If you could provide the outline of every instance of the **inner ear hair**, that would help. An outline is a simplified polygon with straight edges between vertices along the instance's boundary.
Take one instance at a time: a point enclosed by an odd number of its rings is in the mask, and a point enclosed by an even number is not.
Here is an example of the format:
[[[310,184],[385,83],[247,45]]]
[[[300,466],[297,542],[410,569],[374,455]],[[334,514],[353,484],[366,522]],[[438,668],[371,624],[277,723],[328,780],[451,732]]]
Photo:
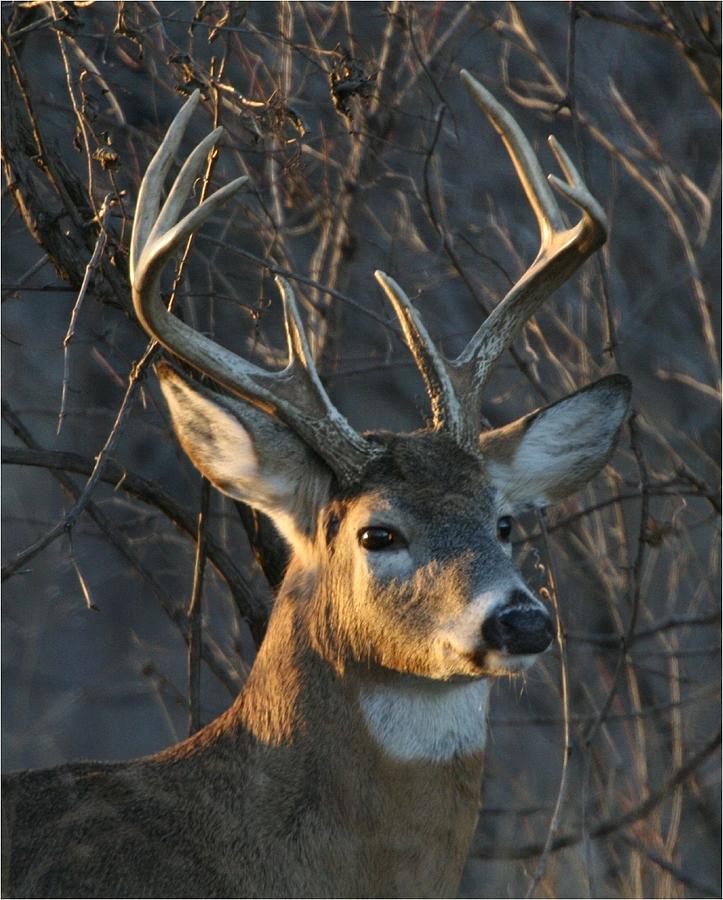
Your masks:
[[[328,502],[331,492],[332,472],[305,441],[273,416],[255,406],[209,389],[186,377],[173,366],[162,364],[158,366],[159,380],[170,411],[176,435],[192,462],[220,491],[267,514],[277,528],[292,545],[303,546],[315,531],[318,515]]]
[[[515,508],[540,507],[557,502],[579,489],[602,469],[614,450],[630,402],[630,382],[622,375],[613,375],[602,379],[553,404],[529,414],[494,432],[480,436],[480,446],[487,461],[489,474]]]

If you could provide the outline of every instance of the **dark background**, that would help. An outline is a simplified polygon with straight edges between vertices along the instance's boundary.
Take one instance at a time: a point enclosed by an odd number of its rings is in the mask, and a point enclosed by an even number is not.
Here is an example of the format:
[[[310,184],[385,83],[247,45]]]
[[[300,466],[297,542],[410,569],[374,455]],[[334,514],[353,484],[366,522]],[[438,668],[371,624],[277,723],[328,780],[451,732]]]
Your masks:
[[[187,91],[200,86],[205,98],[189,129],[185,152],[219,120],[228,130],[211,172],[211,188],[246,172],[255,184],[197,235],[175,284],[178,314],[227,345],[269,367],[284,365],[279,303],[268,264],[312,282],[296,283],[320,371],[335,402],[358,428],[414,429],[429,415],[422,384],[371,273],[381,267],[404,286],[447,355],[454,356],[538,251],[536,227],[504,148],[458,82],[459,68],[468,67],[513,112],[550,172],[556,168],[544,138],[554,131],[608,212],[609,242],[549,303],[500,363],[483,412],[492,424],[504,423],[609,372],[622,371],[633,380],[635,416],[609,466],[584,492],[548,513],[549,548],[534,518],[518,523],[515,555],[531,586],[543,592],[553,567],[566,637],[569,703],[561,701],[559,648],[522,679],[497,684],[493,692],[483,808],[462,889],[464,897],[523,896],[549,833],[553,840],[535,896],[720,897],[720,667],[719,335],[720,331],[720,5],[711,3],[107,3],[3,5],[3,423],[4,495],[3,768],[47,766],[74,758],[120,759],[152,752],[186,736],[189,714],[186,638],[202,482],[175,444],[151,369],[136,366],[149,342],[130,312],[126,253],[139,177]],[[248,521],[228,499],[212,494],[203,594],[200,720],[207,722],[227,706],[246,676],[272,592],[249,547]],[[106,444],[106,467],[68,524],[66,518]],[[566,787],[559,792],[565,722],[572,743]],[[250,536],[278,564],[272,542]],[[560,820],[549,826],[561,792]]]

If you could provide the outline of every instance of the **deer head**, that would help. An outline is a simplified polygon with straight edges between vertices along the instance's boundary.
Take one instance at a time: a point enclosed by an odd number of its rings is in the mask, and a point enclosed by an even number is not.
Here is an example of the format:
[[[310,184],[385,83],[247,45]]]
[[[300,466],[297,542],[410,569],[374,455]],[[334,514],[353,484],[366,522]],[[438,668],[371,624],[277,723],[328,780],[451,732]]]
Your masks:
[[[311,647],[339,669],[356,665],[440,680],[477,678],[522,670],[551,643],[553,629],[549,614],[516,572],[510,553],[511,518],[522,509],[546,507],[581,487],[601,469],[612,452],[628,407],[630,387],[625,377],[613,375],[500,429],[484,431],[481,426],[481,396],[497,361],[536,310],[606,239],[606,218],[562,148],[549,139],[565,179],[544,176],[532,149],[513,118],[469,73],[461,72],[464,85],[503,139],[539,224],[540,251],[532,264],[453,361],[443,357],[400,285],[380,271],[375,276],[397,314],[406,342],[424,379],[433,410],[430,426],[412,434],[358,433],[332,404],[315,369],[292,287],[284,278],[276,278],[285,311],[289,363],[282,371],[267,372],[188,327],[164,307],[158,290],[162,269],[181,243],[247,182],[244,177],[231,182],[181,219],[181,210],[207,152],[223,132],[216,129],[189,155],[161,209],[161,187],[199,97],[196,91],[178,114],[143,179],[133,231],[131,261],[134,306],[140,322],[169,352],[229,391],[222,395],[196,385],[167,363],[157,369],[179,440],[194,464],[219,490],[268,514],[293,550],[282,593],[299,604]],[[558,192],[582,212],[576,225],[566,228],[554,192]]]

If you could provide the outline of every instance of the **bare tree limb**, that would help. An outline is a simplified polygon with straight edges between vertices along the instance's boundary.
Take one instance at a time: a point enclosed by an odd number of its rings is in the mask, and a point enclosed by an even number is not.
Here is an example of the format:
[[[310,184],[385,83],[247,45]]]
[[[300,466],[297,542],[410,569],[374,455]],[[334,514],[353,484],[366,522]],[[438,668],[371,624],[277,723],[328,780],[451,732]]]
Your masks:
[[[158,509],[175,525],[193,538],[196,530],[192,517],[171,498],[153,483],[125,469],[110,458],[100,480]],[[207,535],[206,541],[209,560],[229,587],[240,614],[248,621],[253,634],[259,643],[263,636],[268,614],[264,607],[255,596],[246,580],[226,552],[213,537]],[[69,471],[88,476],[93,470],[93,461],[78,454],[32,448],[2,447],[2,462],[8,464],[37,466],[54,471]],[[7,419],[8,409],[3,403],[3,417]]]
[[[670,776],[658,790],[653,792],[642,802],[628,811],[592,825],[588,831],[589,838],[600,839],[615,833],[643,819],[656,809],[672,792],[677,786],[684,783],[705,762],[718,750],[721,744],[721,731],[719,728],[714,736],[710,739]],[[479,847],[473,849],[473,856],[483,859],[497,859],[520,860],[533,858],[543,852],[544,844],[526,844],[528,845]],[[583,834],[576,832],[559,836],[552,842],[551,853],[572,846],[583,840]]]

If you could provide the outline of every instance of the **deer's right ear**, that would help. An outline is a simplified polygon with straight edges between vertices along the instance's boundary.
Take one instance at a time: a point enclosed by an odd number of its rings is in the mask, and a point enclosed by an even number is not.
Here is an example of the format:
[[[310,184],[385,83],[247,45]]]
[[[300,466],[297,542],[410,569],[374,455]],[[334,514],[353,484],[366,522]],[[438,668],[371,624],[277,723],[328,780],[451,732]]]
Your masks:
[[[280,422],[253,406],[216,393],[188,381],[169,365],[160,362],[156,367],[162,391],[170,412],[175,432],[183,448],[197,469],[219,490],[260,510],[270,517],[282,535],[294,546],[313,536],[319,511],[331,496],[332,474],[328,468],[299,438]]]

